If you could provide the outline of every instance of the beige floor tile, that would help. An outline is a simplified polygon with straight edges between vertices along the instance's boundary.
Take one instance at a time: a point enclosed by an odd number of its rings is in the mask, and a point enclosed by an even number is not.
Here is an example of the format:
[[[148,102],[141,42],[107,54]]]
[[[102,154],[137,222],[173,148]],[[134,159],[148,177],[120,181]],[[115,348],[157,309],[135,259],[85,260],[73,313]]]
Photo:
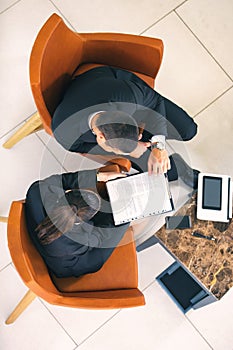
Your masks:
[[[18,2],[17,0],[1,0],[0,5],[0,13],[3,13],[1,12],[5,11]]]
[[[11,262],[11,258],[9,250],[7,244],[7,224],[5,223],[0,223],[0,271]]]
[[[0,157],[2,166],[2,170],[0,174],[1,190],[1,197],[0,216],[8,216],[10,205],[13,200],[25,199],[26,192],[32,182],[51,175],[55,173],[60,173],[64,171],[61,166],[53,156],[48,152],[46,152],[44,145],[34,133],[20,142],[10,149],[4,149],[1,144],[6,140],[6,136],[0,140]]]
[[[1,97],[0,104],[1,115],[0,124],[0,136],[2,136],[22,121],[34,113],[36,109],[31,93],[29,81],[29,60],[30,54],[35,38],[41,27],[50,15],[56,11],[50,1],[46,0],[36,1],[38,0],[25,0],[19,2],[1,15],[0,30],[5,35],[1,35],[0,72],[1,79],[0,92]]]
[[[232,322],[233,314],[233,287],[221,300],[207,306],[203,308],[196,310],[191,310],[187,315],[188,318],[192,323],[211,345],[214,350],[232,349],[232,342],[233,326]]]
[[[0,292],[1,303],[0,328],[1,350],[14,350],[18,349],[31,350],[31,349],[38,350],[73,350],[76,345],[50,313],[38,299],[34,300],[19,318],[12,325],[6,325],[5,321],[14,308],[28,290],[23,284],[15,269],[10,264],[7,268],[0,272],[0,283],[1,287]]]
[[[69,0],[65,1],[59,0],[54,0],[54,3],[75,28],[80,32],[107,32],[119,32],[139,34],[156,21],[170,11],[183,2],[182,0],[169,0],[165,1],[161,0],[146,0],[142,1],[138,0],[130,1],[120,0],[116,1],[100,0],[94,0],[91,2],[79,0]]]
[[[159,285],[156,281],[144,292],[146,300],[146,306],[130,309],[123,310],[95,333],[82,344],[82,350],[86,350],[93,349],[97,350],[108,349],[116,350],[123,349],[131,349],[135,350],[148,349],[171,350],[172,349],[187,350],[204,350],[211,349],[205,341],[195,329],[191,325],[174,303]]]
[[[233,62],[232,58],[233,52],[233,42],[232,38],[233,32],[233,23],[232,19],[233,11],[233,2],[230,0],[224,0],[220,1],[216,0],[189,0],[182,5],[177,11],[184,21],[190,28],[223,68],[233,79]]]
[[[46,303],[46,305],[62,326],[77,344],[81,343],[106,322],[114,316],[118,311],[117,309],[109,310],[90,310],[69,308],[61,307],[50,305]]]
[[[233,176],[233,119],[232,115],[233,105],[233,88],[225,94],[197,116],[195,120],[199,126],[198,133],[194,139],[186,143],[189,156],[192,161],[192,166],[198,168],[204,172],[210,172],[220,174],[227,174]]]
[[[150,284],[154,281],[157,276],[174,262],[174,258],[158,243],[138,253],[137,254],[138,263],[139,279],[139,288],[143,291]]]
[[[150,29],[144,33],[144,35],[161,38],[164,43],[164,55],[162,64],[156,82],[156,89],[162,94],[178,104],[193,116],[209,104],[214,99],[232,85],[231,81],[219,67],[193,35],[182,22],[175,13],[173,12]]]

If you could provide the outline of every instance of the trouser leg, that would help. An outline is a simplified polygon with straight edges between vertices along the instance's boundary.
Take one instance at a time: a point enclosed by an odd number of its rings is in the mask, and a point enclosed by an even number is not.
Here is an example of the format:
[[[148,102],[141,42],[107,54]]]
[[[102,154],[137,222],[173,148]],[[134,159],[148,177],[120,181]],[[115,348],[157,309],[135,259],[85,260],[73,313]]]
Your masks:
[[[168,179],[169,182],[174,181],[178,179],[178,174],[176,166],[174,161],[171,155],[169,158],[170,160],[170,164],[171,166],[170,171],[169,169],[167,173]]]

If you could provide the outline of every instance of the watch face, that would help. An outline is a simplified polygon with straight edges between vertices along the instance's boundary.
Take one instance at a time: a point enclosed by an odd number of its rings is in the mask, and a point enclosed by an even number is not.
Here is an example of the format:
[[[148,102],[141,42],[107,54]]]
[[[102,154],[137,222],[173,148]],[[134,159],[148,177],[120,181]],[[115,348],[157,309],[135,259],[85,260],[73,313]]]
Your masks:
[[[165,149],[165,147],[163,143],[161,142],[157,142],[154,144],[152,144],[151,149],[157,148],[157,149],[161,150]]]

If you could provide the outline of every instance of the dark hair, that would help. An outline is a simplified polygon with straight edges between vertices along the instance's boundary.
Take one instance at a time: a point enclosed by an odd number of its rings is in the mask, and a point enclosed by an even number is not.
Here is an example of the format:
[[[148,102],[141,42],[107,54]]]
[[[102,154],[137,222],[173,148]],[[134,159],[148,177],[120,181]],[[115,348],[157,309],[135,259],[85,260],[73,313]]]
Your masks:
[[[72,190],[68,192],[61,198],[59,200],[54,208],[36,228],[38,238],[41,244],[45,245],[50,243],[61,236],[63,234],[71,230],[75,223],[80,223],[84,221],[88,221],[90,219],[96,214],[100,207],[100,199],[98,195],[94,192],[90,190]]]
[[[104,135],[106,140],[106,144],[111,147],[118,149],[124,153],[129,153],[133,151],[137,147],[138,139],[138,126],[134,118],[128,114],[124,112],[118,111],[109,111],[107,112],[102,112],[96,120],[95,125]]]

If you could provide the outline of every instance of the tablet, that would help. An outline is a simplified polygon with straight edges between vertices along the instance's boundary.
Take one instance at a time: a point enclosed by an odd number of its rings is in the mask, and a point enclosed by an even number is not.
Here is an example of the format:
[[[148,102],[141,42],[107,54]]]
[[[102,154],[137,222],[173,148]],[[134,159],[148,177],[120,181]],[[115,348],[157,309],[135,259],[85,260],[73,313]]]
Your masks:
[[[232,215],[232,193],[231,178],[227,175],[210,174],[206,173],[200,173],[198,179],[197,209],[197,218],[203,220],[207,220],[223,222],[228,222]]]

